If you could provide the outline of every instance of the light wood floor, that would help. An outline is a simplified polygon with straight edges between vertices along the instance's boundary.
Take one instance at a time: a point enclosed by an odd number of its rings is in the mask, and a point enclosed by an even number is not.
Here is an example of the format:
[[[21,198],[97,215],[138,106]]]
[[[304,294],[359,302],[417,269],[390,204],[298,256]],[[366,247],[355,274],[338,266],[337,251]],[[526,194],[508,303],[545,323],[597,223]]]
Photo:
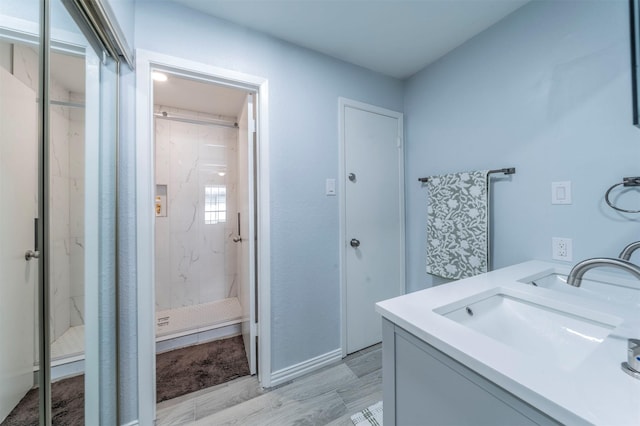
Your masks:
[[[157,404],[157,425],[279,425],[313,425],[352,426],[350,416],[382,399],[381,345],[376,345],[349,356],[340,362],[326,367],[318,371],[271,389],[261,389],[256,378],[247,376],[230,382]]]

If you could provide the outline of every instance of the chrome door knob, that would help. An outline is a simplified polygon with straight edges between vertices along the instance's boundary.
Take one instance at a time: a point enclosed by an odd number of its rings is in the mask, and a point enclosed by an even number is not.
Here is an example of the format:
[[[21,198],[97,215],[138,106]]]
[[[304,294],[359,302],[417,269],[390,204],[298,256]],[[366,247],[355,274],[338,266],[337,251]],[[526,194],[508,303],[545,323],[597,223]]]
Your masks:
[[[25,253],[25,260],[29,261],[32,259],[38,259],[40,254],[39,251],[27,250]]]
[[[356,179],[356,175],[353,173],[349,173],[348,178],[350,181],[354,182]]]
[[[242,238],[238,236],[237,236],[233,238],[233,242],[241,242],[242,240]]]
[[[350,243],[351,247],[356,248],[358,248],[360,245],[360,241],[354,238],[355,239],[351,239]]]

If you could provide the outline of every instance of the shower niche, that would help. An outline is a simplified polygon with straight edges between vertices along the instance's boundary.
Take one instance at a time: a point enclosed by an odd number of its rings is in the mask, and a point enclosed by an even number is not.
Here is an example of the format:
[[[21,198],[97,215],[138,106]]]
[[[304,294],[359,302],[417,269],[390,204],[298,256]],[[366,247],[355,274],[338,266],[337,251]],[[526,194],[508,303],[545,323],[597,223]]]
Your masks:
[[[155,213],[156,217],[167,217],[167,185],[156,184],[155,207]]]

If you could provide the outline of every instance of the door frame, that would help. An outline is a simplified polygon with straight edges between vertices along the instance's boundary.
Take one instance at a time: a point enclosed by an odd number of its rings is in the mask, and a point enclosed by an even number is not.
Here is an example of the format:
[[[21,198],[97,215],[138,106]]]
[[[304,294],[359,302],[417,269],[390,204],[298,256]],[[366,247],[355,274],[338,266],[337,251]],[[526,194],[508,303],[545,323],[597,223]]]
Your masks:
[[[137,240],[136,256],[137,273],[138,364],[139,424],[153,424],[155,417],[155,344],[155,241],[154,233],[155,221],[154,207],[155,199],[154,147],[153,140],[153,83],[150,70],[157,69],[192,78],[255,92],[258,98],[256,121],[257,135],[257,155],[255,159],[257,170],[257,210],[257,273],[259,285],[256,297],[259,308],[257,330],[259,338],[258,362],[259,368],[258,379],[263,387],[269,387],[271,382],[270,277],[270,222],[269,208],[270,204],[269,179],[268,83],[267,79],[160,53],[136,49],[136,202]]]
[[[400,294],[404,294],[406,290],[405,267],[405,219],[404,172],[404,157],[403,114],[398,112],[346,98],[339,97],[339,178],[340,186],[339,209],[339,249],[340,267],[339,265],[341,304],[341,349],[343,358],[347,356],[347,302],[346,257],[347,242],[346,227],[346,183],[347,179],[345,146],[345,108],[350,107],[364,111],[398,119],[398,152],[399,188],[400,228],[401,236],[400,243],[401,277],[399,286]]]

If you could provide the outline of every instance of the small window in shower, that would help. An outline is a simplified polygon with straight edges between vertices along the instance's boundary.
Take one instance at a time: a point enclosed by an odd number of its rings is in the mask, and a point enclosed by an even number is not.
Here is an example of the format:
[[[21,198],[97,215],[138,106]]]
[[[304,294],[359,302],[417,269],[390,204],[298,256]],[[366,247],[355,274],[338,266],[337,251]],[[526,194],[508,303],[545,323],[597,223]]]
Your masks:
[[[226,222],[226,185],[205,185],[205,224],[214,224]]]

